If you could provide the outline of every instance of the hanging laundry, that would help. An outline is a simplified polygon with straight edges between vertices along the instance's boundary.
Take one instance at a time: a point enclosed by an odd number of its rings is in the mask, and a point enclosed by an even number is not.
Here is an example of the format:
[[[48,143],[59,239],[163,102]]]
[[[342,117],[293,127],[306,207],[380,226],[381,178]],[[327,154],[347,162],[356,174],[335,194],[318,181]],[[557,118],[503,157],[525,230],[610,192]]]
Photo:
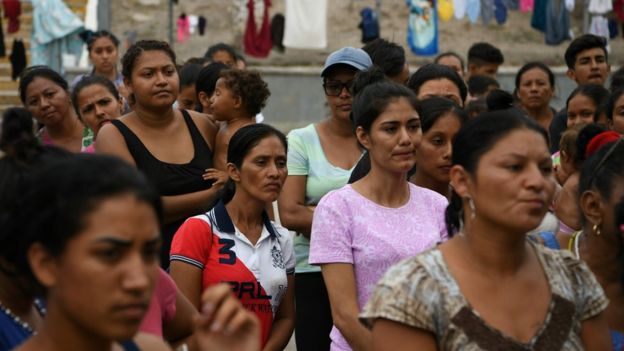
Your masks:
[[[609,39],[609,27],[608,20],[605,16],[599,15],[595,15],[591,17],[591,21],[589,29],[589,33],[595,35],[604,37],[605,39]]]
[[[546,20],[547,4],[548,0],[534,0],[534,8],[531,20],[531,26],[536,29],[542,32],[546,32]]]
[[[504,2],[504,0],[494,0],[494,9],[495,7],[494,13],[496,20],[499,25],[501,25],[505,23],[507,19],[507,13],[508,15],[507,7]]]
[[[481,1],[479,0],[467,0],[467,6],[466,4],[468,18],[471,23],[476,24],[478,20],[481,10]]]
[[[33,21],[33,26],[31,36],[31,49],[32,65],[45,65],[62,74],[64,73],[63,64],[63,54],[69,54],[74,56],[78,61],[82,52],[83,43],[78,34],[84,31],[84,24],[74,13],[69,10],[63,1],[59,0],[31,0],[33,9],[32,17]],[[63,21],[59,21],[58,18],[63,18]]]
[[[589,13],[593,15],[604,15],[613,10],[613,5],[612,0],[590,0],[588,8]]]
[[[453,6],[454,10],[454,17],[459,20],[463,19],[465,17],[466,13],[466,0],[454,0]]]
[[[206,22],[206,18],[203,16],[199,16],[198,21],[198,29],[200,36],[203,36],[205,34]]]
[[[570,12],[574,11],[575,5],[575,0],[565,0],[565,6],[568,11],[569,12]]]
[[[190,24],[189,19],[184,12],[179,17],[177,21],[177,42],[180,43],[185,43],[190,37]]]
[[[624,0],[614,0],[613,3],[613,10],[615,14],[618,21],[620,22],[624,22]]]
[[[12,68],[12,72],[11,76],[14,81],[19,77],[27,65],[27,61],[26,56],[24,43],[18,39],[14,39],[12,47],[12,51],[9,58],[11,63]]]
[[[361,30],[362,35],[361,38],[362,43],[367,43],[376,39],[379,38],[380,33],[379,24],[377,17],[374,11],[370,7],[366,7],[360,11],[360,15],[362,19],[358,26]]]
[[[487,26],[490,22],[491,20],[494,16],[495,8],[494,4],[494,0],[481,0],[481,17],[483,24]]]
[[[193,15],[189,15],[188,17],[189,21],[189,27],[190,33],[192,36],[195,32],[197,28],[198,24],[198,16]]]
[[[327,0],[286,0],[285,6],[286,10],[285,17],[284,46],[289,48],[310,49],[322,49],[327,47],[326,26],[327,28]]]
[[[610,18],[608,23],[609,29],[609,38],[612,39],[616,38],[618,35],[618,22],[614,19]]]
[[[273,18],[271,22],[271,36],[273,47],[279,51],[279,52],[283,52],[285,48],[283,44],[284,31],[285,19],[283,14],[277,13]]]
[[[520,0],[520,11],[524,13],[524,12],[528,12],[533,11],[534,5],[534,0]]]
[[[520,6],[520,0],[503,0],[503,3],[507,10],[512,11],[519,10]]]
[[[245,53],[251,56],[263,58],[268,56],[272,47],[270,25],[268,12],[272,2],[269,0],[264,0],[264,13],[262,19],[262,23],[259,31],[257,32],[254,9],[254,0],[248,0],[247,6],[248,10],[248,15],[246,28],[244,36],[244,43]]]
[[[7,31],[9,34],[18,32],[20,27],[19,17],[21,14],[21,4],[19,0],[3,0],[3,2],[5,17],[9,20],[7,28]]]
[[[5,45],[4,40],[4,31],[2,22],[2,18],[0,15],[0,57],[5,57],[6,55]]]
[[[453,16],[454,13],[453,4],[452,0],[438,0],[437,6],[438,8],[438,15],[440,19],[441,20],[446,22],[450,20]]]
[[[406,0],[409,10],[408,24],[407,41],[412,52],[417,55],[428,56],[438,54],[438,32],[437,13],[434,2],[427,0]]]
[[[549,0],[548,8],[547,9],[545,39],[547,45],[557,45],[570,38],[570,16],[566,6],[565,5],[565,0]]]

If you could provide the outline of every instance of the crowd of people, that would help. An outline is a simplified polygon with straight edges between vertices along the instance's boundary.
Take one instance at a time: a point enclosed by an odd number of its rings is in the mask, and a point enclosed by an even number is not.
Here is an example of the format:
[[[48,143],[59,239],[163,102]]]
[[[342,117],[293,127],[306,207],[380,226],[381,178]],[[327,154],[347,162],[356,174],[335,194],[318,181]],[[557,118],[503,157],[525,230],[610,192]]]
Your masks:
[[[87,47],[94,69],[69,83],[62,75],[45,66],[28,67],[19,80],[19,95],[23,105],[4,112],[0,142],[0,350],[283,350],[294,335],[297,350],[624,350],[624,69],[611,74],[605,39],[587,33],[571,41],[565,53],[568,76],[578,85],[559,112],[551,107],[556,85],[554,72],[542,62],[529,62],[518,70],[513,93],[502,90],[495,77],[505,55],[490,43],[474,43],[465,58],[452,51],[411,72],[402,46],[379,38],[360,48],[344,47],[327,56],[319,81],[329,112],[327,117],[286,134],[264,122],[262,111],[270,94],[268,83],[227,44],[212,45],[203,57],[180,64],[168,43],[145,39],[131,45],[119,61],[119,40],[106,30],[94,33]]]

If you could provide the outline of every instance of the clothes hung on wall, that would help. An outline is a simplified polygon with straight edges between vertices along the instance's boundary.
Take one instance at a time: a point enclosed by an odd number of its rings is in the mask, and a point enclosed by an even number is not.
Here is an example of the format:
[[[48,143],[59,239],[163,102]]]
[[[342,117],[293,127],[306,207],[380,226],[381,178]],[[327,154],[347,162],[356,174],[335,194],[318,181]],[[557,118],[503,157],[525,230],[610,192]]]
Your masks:
[[[254,0],[248,0],[247,5],[248,11],[248,15],[244,37],[244,45],[245,53],[251,56],[262,58],[268,57],[272,47],[271,32],[269,17],[269,9],[271,5],[271,0],[259,0],[264,2],[264,8],[260,30],[258,31],[256,27],[255,14],[255,9]]]
[[[20,20],[19,18],[21,14],[21,4],[19,0],[3,0],[4,15],[8,20],[7,32],[10,34],[18,32],[20,28]]]
[[[190,36],[190,22],[188,16],[184,13],[182,13],[179,17],[177,21],[177,42],[179,43],[183,43],[189,40]]]
[[[84,23],[60,0],[31,0],[33,8],[33,27],[31,35],[31,56],[33,65],[45,65],[62,74],[64,73],[63,64],[63,56],[66,54],[73,55],[78,61],[82,52],[83,43],[79,36],[84,29]],[[59,21],[60,17],[64,20]]]
[[[284,42],[284,46],[288,48],[307,49],[323,49],[327,47],[327,8],[328,0],[286,0]]]
[[[27,60],[26,56],[24,42],[20,39],[14,39],[12,47],[12,51],[9,58],[11,63],[12,71],[12,80],[16,80],[21,74],[27,65]]]
[[[273,47],[279,51],[279,52],[283,52],[285,48],[283,44],[285,19],[284,14],[279,13],[274,15],[271,21],[271,36]]]
[[[409,46],[412,52],[417,55],[428,56],[434,55],[438,53],[438,32],[437,9],[433,0],[407,0],[407,4],[409,8],[407,40]]]

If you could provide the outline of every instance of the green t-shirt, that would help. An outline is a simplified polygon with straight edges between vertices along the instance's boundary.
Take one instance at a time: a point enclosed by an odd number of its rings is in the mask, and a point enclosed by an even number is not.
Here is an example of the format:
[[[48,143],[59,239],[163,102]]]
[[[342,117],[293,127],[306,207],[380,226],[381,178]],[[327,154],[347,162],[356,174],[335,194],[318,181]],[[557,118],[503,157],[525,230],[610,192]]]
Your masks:
[[[288,135],[288,175],[307,176],[305,202],[306,206],[315,206],[325,194],[333,190],[338,189],[346,185],[353,169],[349,170],[334,166],[326,159],[315,125],[311,124],[303,128],[292,130]],[[309,248],[309,240],[300,234],[296,234],[294,241],[294,246],[296,258],[296,273],[320,272],[320,267],[308,264]]]

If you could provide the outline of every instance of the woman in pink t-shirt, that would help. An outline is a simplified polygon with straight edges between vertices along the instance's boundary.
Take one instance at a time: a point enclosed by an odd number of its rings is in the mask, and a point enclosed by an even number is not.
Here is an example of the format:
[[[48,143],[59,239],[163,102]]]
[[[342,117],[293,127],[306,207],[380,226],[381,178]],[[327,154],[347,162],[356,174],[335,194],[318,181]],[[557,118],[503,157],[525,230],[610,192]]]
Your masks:
[[[401,260],[415,255],[446,239],[444,213],[447,203],[446,198],[434,191],[416,186],[407,181],[407,173],[416,164],[416,150],[421,141],[422,135],[415,94],[409,89],[388,81],[377,69],[357,74],[354,86],[356,93],[352,110],[358,141],[369,151],[371,162],[371,170],[366,176],[354,183],[329,193],[321,200],[316,209],[312,225],[310,263],[320,265],[329,295],[334,323],[331,335],[331,350],[367,349],[372,346],[371,333],[358,322],[358,316],[378,280],[389,267]]]

